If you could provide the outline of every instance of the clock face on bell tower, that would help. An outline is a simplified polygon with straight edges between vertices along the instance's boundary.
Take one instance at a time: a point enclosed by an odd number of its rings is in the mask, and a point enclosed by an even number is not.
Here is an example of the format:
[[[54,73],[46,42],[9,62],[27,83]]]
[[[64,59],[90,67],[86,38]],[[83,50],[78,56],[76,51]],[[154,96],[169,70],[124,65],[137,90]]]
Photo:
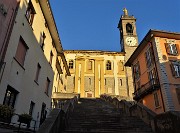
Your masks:
[[[136,18],[132,15],[133,16],[129,16],[128,11],[125,7],[124,9],[124,15],[122,15],[119,22],[118,27],[120,31],[120,36],[121,48],[121,52],[126,52],[125,58],[126,62],[127,60],[131,55],[137,47],[138,45],[138,37],[136,31]]]

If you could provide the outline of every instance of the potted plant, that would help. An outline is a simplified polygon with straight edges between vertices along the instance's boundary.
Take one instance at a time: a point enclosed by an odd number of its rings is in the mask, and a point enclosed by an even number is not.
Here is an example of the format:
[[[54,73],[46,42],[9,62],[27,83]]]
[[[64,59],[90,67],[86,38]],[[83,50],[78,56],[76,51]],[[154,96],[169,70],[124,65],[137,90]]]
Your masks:
[[[12,117],[14,113],[14,109],[11,107],[7,105],[4,105],[0,104],[0,121],[10,123],[11,121],[11,117]]]
[[[19,120],[17,120],[21,123],[23,123],[27,124],[27,127],[31,126],[30,125],[31,119],[32,121],[32,116],[26,113],[21,114],[19,116]]]

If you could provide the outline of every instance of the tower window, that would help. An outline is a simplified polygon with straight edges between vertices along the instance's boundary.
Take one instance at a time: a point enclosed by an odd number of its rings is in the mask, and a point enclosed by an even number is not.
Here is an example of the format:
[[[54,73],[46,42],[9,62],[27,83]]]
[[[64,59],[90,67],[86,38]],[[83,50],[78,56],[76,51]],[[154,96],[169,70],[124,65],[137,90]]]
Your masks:
[[[111,61],[108,60],[106,64],[106,70],[111,70]]]
[[[133,26],[129,23],[127,24],[126,25],[126,31],[128,35],[133,35]]]
[[[69,63],[69,69],[73,69],[73,64],[74,64],[73,60],[70,60]]]

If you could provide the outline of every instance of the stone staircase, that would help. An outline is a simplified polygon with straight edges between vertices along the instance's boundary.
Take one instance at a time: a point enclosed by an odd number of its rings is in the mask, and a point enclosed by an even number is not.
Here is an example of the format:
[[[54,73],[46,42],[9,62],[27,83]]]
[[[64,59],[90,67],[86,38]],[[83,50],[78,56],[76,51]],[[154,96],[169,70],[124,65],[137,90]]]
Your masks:
[[[120,109],[116,109],[115,107],[100,99],[80,99],[77,105],[75,106],[74,111],[71,115],[68,122],[68,128],[62,133],[152,133],[152,132],[151,128],[146,125],[142,120],[136,117],[130,116],[126,116]]]

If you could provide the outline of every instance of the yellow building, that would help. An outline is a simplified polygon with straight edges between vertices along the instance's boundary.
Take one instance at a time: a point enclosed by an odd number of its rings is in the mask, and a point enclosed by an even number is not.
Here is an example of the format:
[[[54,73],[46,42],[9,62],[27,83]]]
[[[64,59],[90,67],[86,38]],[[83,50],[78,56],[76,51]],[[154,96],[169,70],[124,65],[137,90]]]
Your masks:
[[[71,75],[67,77],[67,81],[68,83],[66,88],[59,91],[62,91],[60,92],[73,93],[79,93],[81,97],[98,97],[102,94],[106,93],[107,94],[114,95],[127,96],[126,78],[125,74],[124,61],[124,53],[122,52],[115,52],[101,51],[69,50],[65,50],[64,52],[67,60],[69,64],[69,67]]]

